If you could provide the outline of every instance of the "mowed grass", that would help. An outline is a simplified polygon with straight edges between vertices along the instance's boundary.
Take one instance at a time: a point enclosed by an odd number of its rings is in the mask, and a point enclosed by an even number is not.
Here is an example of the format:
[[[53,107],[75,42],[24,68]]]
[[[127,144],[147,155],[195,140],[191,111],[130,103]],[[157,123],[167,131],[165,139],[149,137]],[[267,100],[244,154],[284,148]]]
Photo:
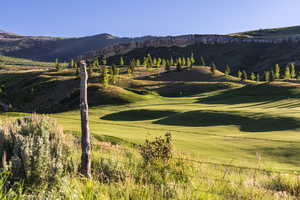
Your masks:
[[[148,100],[120,106],[102,106],[90,108],[90,126],[93,140],[108,140],[112,139],[116,142],[120,141],[123,143],[141,143],[146,139],[150,139],[170,131],[175,139],[174,143],[177,150],[191,156],[197,160],[208,162],[227,164],[238,166],[249,167],[255,168],[259,165],[271,170],[291,170],[300,171],[300,139],[299,135],[300,121],[300,116],[299,99],[277,99],[273,101],[262,99],[258,101],[254,99],[245,103],[240,102],[231,104],[224,102],[210,103],[206,100],[212,96],[223,95],[225,91],[220,91],[192,97],[172,98],[160,98]],[[52,115],[64,128],[68,132],[80,135],[80,115],[79,111],[72,111]]]

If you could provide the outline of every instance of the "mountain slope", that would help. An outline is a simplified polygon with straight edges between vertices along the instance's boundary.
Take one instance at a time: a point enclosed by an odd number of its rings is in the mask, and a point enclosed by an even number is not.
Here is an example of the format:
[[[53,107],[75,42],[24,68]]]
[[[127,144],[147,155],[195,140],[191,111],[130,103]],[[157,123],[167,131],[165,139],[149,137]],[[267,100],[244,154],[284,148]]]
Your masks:
[[[56,58],[62,61],[66,61],[83,55],[95,56],[96,55],[103,54],[110,56],[127,53],[137,48],[160,47],[174,47],[172,46],[184,47],[195,44],[241,44],[248,43],[263,44],[268,43],[268,44],[289,42],[294,43],[300,41],[300,26],[296,27],[293,27],[277,29],[271,29],[255,31],[226,35],[190,35],[172,36],[158,37],[150,36],[135,38],[121,38],[106,34],[102,34],[91,36],[74,38],[42,37],[23,36],[15,34],[8,33],[4,31],[0,33],[0,55],[25,58],[29,58],[35,60],[48,61],[52,61]]]

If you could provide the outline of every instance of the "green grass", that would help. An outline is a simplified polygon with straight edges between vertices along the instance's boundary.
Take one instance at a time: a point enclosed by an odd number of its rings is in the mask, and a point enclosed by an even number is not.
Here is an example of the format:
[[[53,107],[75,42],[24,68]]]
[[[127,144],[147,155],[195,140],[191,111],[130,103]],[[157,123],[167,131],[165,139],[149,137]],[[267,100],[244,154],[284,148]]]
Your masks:
[[[299,122],[300,118],[299,111],[299,100],[296,98],[279,99],[274,95],[275,100],[269,101],[272,96],[272,91],[268,99],[259,99],[259,97],[254,97],[250,100],[234,104],[230,104],[223,99],[225,103],[211,103],[207,102],[203,103],[201,99],[205,100],[219,95],[223,95],[224,91],[220,91],[191,97],[171,98],[160,98],[137,102],[125,105],[106,106],[90,107],[90,126],[92,134],[96,138],[107,137],[118,138],[129,143],[140,143],[146,139],[162,135],[167,132],[171,132],[175,139],[175,146],[177,150],[192,155],[197,159],[217,163],[224,163],[239,166],[256,167],[257,154],[261,155],[264,167],[276,170],[300,170],[300,159],[298,155],[300,151]],[[79,111],[71,111],[52,115],[62,124],[66,131],[80,133],[80,122]]]

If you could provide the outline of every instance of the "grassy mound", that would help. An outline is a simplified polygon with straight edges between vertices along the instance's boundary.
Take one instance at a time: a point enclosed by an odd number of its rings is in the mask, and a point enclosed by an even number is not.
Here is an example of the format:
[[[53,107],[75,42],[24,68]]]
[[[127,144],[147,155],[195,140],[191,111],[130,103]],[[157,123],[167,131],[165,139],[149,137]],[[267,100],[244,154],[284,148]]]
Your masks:
[[[169,81],[174,82],[178,81],[191,82],[205,82],[228,81],[239,81],[235,78],[231,77],[226,77],[224,73],[223,73],[218,70],[215,71],[215,74],[211,74],[210,67],[202,66],[194,66],[191,70],[187,70],[181,71],[179,72],[174,69],[174,70],[160,74],[149,76],[147,76],[140,79],[159,81]]]

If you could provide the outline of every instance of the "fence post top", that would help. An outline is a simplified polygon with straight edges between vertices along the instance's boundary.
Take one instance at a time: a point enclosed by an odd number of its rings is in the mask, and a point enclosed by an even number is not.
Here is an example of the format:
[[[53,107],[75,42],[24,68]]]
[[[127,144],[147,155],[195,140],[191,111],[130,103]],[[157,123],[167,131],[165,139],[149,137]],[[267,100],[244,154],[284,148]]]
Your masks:
[[[83,65],[87,63],[86,62],[85,60],[80,60],[79,63]]]

